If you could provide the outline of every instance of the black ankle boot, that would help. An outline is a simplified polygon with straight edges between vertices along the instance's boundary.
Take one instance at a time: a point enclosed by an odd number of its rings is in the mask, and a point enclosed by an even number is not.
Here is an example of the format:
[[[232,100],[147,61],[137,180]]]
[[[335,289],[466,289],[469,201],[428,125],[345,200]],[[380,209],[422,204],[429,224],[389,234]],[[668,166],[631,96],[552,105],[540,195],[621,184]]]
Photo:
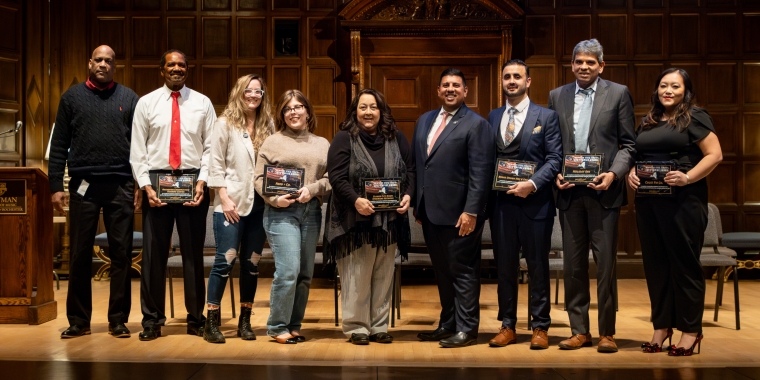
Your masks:
[[[251,327],[250,318],[252,313],[252,309],[247,307],[241,307],[239,321],[238,325],[237,336],[244,340],[255,340],[256,336],[254,332]]]
[[[207,316],[204,327],[203,336],[204,340],[211,343],[225,343],[225,338],[219,328],[221,319],[220,314],[220,309],[214,310],[208,310]]]

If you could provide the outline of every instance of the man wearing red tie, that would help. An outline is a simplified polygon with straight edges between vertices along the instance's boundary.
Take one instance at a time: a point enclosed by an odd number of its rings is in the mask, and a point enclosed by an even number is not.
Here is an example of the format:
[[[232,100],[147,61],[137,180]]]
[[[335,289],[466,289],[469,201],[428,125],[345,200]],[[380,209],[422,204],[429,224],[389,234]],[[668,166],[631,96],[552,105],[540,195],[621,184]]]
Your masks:
[[[202,336],[202,327],[206,321],[203,312],[205,297],[205,288],[203,268],[203,251],[209,202],[206,185],[210,147],[210,136],[216,117],[211,101],[205,96],[184,86],[188,68],[186,56],[178,50],[168,50],[161,58],[160,71],[165,80],[164,86],[144,96],[138,101],[133,122],[130,160],[137,183],[143,191],[142,198],[144,239],[141,290],[142,325],[145,330],[139,334],[140,340],[153,340],[161,335],[161,327],[165,322],[165,274],[173,227],[176,220],[183,263],[185,302],[187,310],[187,334]],[[159,180],[163,176],[173,176],[184,180],[191,179],[196,183],[192,192],[163,185]]]

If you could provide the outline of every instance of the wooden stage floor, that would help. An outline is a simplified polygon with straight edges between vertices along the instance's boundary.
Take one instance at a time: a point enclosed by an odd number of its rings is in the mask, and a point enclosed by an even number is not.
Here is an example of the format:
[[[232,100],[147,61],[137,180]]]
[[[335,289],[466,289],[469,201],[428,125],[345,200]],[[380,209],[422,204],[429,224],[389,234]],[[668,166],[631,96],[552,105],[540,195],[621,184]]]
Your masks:
[[[93,375],[99,371],[116,375],[151,373],[168,378],[207,378],[199,375],[217,367],[242,374],[258,366],[266,366],[271,378],[333,378],[317,376],[332,371],[346,378],[394,378],[401,373],[420,378],[435,378],[437,372],[453,379],[480,373],[484,376],[559,379],[582,378],[712,378],[733,379],[760,378],[760,358],[757,347],[760,342],[760,301],[756,295],[760,293],[760,281],[743,279],[740,283],[742,330],[735,330],[733,288],[730,282],[726,284],[719,322],[712,322],[716,280],[707,280],[707,303],[704,320],[704,341],[701,354],[688,357],[673,358],[664,353],[644,354],[638,347],[650,338],[649,305],[645,281],[640,279],[619,280],[619,307],[616,339],[621,351],[615,354],[600,354],[590,347],[574,351],[559,350],[555,344],[570,335],[568,318],[562,304],[551,306],[553,323],[549,333],[551,347],[547,350],[529,350],[530,334],[523,319],[518,322],[518,343],[504,348],[491,348],[486,343],[498,330],[496,284],[483,284],[481,296],[481,321],[478,345],[460,349],[443,349],[435,342],[421,342],[416,339],[417,332],[436,328],[439,306],[435,284],[403,286],[402,317],[390,331],[396,341],[387,345],[354,346],[347,342],[340,329],[334,325],[332,284],[326,279],[316,279],[312,289],[302,332],[310,340],[296,345],[279,345],[265,335],[271,279],[260,279],[252,320],[258,340],[243,341],[234,336],[237,320],[230,317],[229,287],[222,303],[223,330],[227,339],[227,344],[215,345],[185,334],[182,279],[174,279],[176,318],[170,319],[163,329],[164,337],[152,342],[141,342],[136,338],[140,328],[139,279],[132,282],[133,297],[131,322],[127,325],[133,333],[131,338],[117,339],[107,334],[106,313],[109,281],[93,282],[94,312],[91,336],[61,341],[60,334],[67,326],[65,307],[67,282],[63,280],[55,295],[58,302],[58,319],[41,325],[0,325],[0,373],[7,374],[10,367],[25,371],[12,378],[37,378],[29,374],[62,366],[71,370],[82,367],[85,372]],[[519,318],[524,318],[526,311],[527,285],[521,285]],[[592,294],[592,333],[597,341],[595,298],[595,290]],[[136,362],[157,364],[135,366]]]

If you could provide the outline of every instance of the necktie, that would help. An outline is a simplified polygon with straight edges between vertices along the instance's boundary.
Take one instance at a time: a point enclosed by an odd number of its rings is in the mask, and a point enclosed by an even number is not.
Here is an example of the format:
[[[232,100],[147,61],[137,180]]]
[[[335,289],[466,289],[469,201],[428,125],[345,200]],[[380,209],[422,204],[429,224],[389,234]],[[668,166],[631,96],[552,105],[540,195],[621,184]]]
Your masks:
[[[591,95],[593,94],[594,90],[590,88],[583,90],[579,90],[579,92],[584,94],[585,98],[582,104],[576,129],[574,134],[575,138],[575,148],[576,153],[583,152],[588,152],[588,138],[590,125],[590,121],[592,109],[592,100]]]
[[[172,110],[171,135],[170,140],[170,146],[169,163],[173,169],[177,169],[180,165],[181,159],[181,147],[180,114],[178,99],[180,96],[180,92],[172,92],[171,96],[173,97]]]
[[[509,118],[507,126],[504,137],[504,140],[507,146],[514,140],[515,134],[515,120],[514,116],[517,111],[515,107],[510,107],[509,111],[508,109]]]
[[[441,114],[443,117],[442,121],[432,139],[428,148],[428,155],[429,155],[437,139],[440,135],[441,133],[444,129],[447,123],[447,119],[449,115],[450,116],[448,112],[443,111]]]

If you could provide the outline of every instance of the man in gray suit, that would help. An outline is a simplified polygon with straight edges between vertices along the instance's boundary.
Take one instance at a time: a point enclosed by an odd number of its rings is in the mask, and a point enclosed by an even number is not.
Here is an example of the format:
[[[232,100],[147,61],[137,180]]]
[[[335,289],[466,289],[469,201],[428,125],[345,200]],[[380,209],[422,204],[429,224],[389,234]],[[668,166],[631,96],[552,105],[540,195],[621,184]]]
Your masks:
[[[572,69],[577,81],[550,91],[548,107],[559,114],[563,149],[563,154],[603,154],[600,174],[588,186],[578,186],[565,182],[561,173],[557,175],[556,184],[558,188],[557,201],[563,233],[565,299],[573,336],[559,343],[561,349],[577,349],[592,345],[588,313],[590,301],[588,266],[588,252],[590,246],[597,264],[597,289],[599,330],[600,338],[597,351],[602,352],[618,352],[614,339],[616,314],[615,299],[617,229],[620,207],[627,203],[624,176],[633,164],[635,153],[634,116],[632,99],[627,87],[599,78],[604,69],[603,48],[595,38],[577,44],[573,52]]]

